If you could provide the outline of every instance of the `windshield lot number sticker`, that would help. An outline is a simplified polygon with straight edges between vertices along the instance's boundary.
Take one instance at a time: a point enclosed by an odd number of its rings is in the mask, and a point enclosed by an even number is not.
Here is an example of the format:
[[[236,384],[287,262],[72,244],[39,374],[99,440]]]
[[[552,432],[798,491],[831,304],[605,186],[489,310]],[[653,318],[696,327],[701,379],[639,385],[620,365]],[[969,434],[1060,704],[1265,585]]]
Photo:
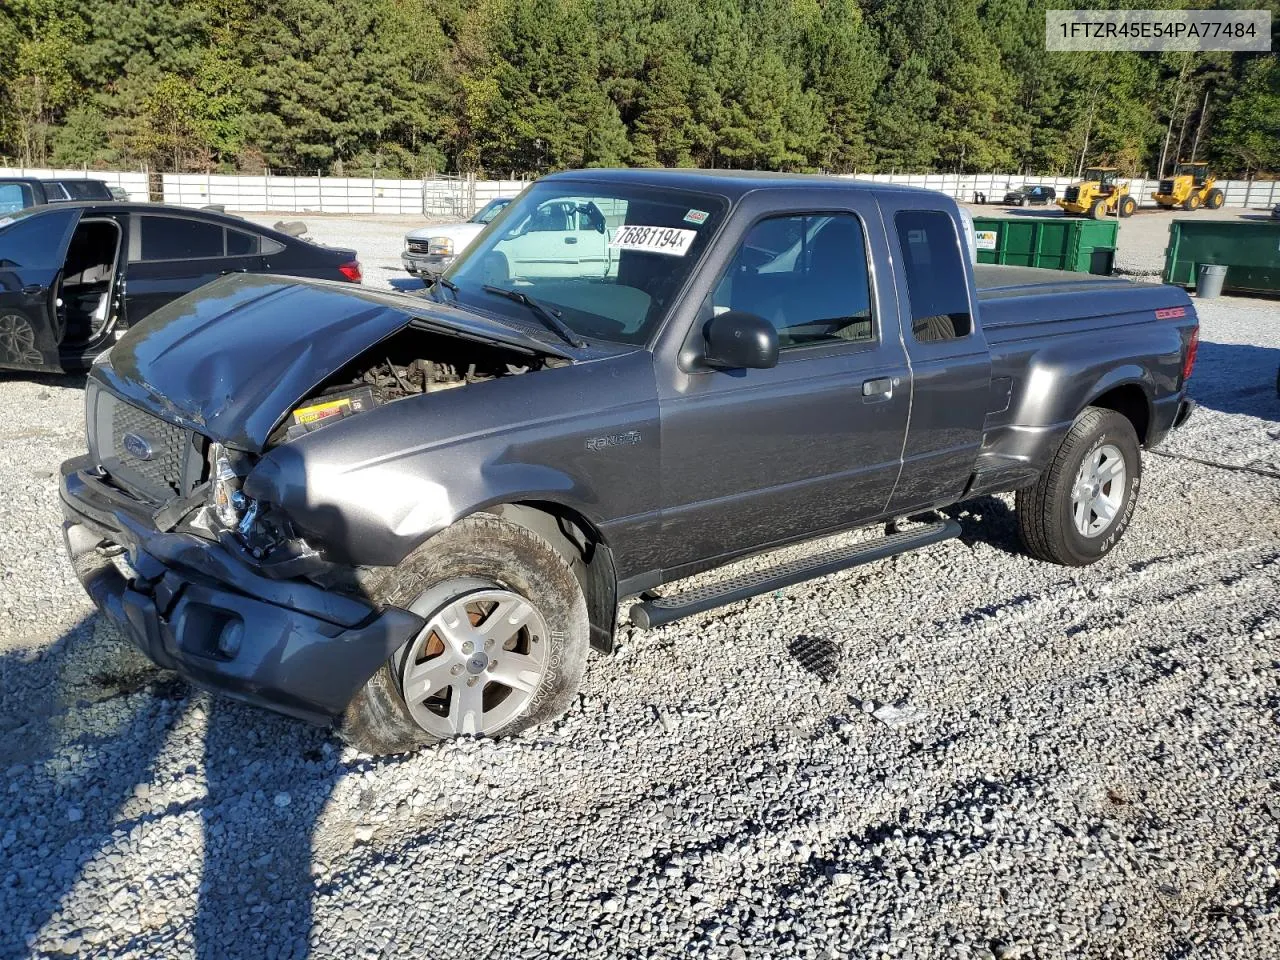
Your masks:
[[[612,249],[640,251],[675,256],[685,256],[696,234],[696,230],[636,225],[625,225],[618,229],[609,244]]]
[[[683,219],[686,222],[698,225],[703,224],[709,216],[708,212],[695,209],[690,209]]]

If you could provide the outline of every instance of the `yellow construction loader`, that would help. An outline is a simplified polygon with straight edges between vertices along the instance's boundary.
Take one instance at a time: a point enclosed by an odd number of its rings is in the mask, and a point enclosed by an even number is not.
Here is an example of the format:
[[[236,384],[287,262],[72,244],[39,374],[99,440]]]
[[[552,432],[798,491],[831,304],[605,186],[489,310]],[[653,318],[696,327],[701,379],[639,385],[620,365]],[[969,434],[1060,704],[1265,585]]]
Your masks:
[[[1129,183],[1118,180],[1118,170],[1113,167],[1096,167],[1086,169],[1082,182],[1069,186],[1056,202],[1068,215],[1087,216],[1100,220],[1108,216],[1130,217],[1134,213],[1138,203],[1129,193]]]
[[[1174,177],[1161,179],[1158,189],[1152,197],[1158,205],[1169,210],[1179,208],[1188,211],[1193,211],[1203,206],[1213,210],[1222,207],[1225,199],[1223,191],[1215,186],[1215,176],[1209,172],[1208,163],[1182,161],[1175,167]]]

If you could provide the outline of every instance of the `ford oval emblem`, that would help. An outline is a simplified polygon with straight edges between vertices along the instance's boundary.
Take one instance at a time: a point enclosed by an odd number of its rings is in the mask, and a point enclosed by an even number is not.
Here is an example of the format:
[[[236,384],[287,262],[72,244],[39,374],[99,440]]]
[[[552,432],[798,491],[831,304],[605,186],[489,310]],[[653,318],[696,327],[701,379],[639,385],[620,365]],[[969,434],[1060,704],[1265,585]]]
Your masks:
[[[153,448],[147,439],[135,433],[126,433],[121,440],[126,452],[136,459],[145,461],[153,459]]]

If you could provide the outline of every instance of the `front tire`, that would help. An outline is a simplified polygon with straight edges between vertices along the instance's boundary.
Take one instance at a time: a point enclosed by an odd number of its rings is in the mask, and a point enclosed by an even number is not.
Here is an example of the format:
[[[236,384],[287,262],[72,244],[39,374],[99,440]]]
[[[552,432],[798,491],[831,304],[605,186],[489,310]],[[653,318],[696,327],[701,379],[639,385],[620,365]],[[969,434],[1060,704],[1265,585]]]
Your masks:
[[[1198,193],[1193,192],[1183,201],[1183,209],[1188,212],[1194,211],[1201,206],[1201,198]]]
[[[1205,204],[1208,209],[1216,210],[1221,208],[1224,204],[1225,200],[1225,196],[1222,190],[1215,188],[1208,193]]]
[[[348,705],[338,729],[344,741],[369,754],[399,753],[458,736],[490,736],[516,733],[561,716],[572,703],[586,665],[589,643],[589,621],[583,592],[570,568],[550,544],[527,528],[495,516],[481,514],[463,519],[436,535],[408,556],[374,591],[374,600],[416,612],[427,624],[380,667]]]
[[[1136,210],[1137,206],[1136,200],[1131,197],[1125,197],[1120,201],[1119,216],[1123,218],[1128,218],[1132,216]]]
[[[1016,514],[1021,537],[1028,552],[1038,559],[1070,566],[1083,566],[1100,560],[1119,542],[1129,524],[1136,501],[1141,477],[1141,456],[1137,433],[1129,420],[1117,412],[1090,406],[1078,417],[1052,459],[1033,487],[1018,491],[1016,498]]]
[[[1105,200],[1096,200],[1090,207],[1088,215],[1095,220],[1101,220],[1105,219],[1107,215],[1106,204]]]

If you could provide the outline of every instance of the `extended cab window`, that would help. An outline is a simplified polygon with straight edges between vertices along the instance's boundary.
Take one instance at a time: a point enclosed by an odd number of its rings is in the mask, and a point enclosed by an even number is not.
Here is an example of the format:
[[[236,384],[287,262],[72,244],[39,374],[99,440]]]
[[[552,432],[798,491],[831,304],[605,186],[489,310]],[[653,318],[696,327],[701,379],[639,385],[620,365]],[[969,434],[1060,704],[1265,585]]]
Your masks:
[[[810,214],[768,218],[751,227],[712,296],[715,313],[738,309],[763,316],[775,325],[782,349],[828,342],[866,342],[874,338],[866,248],[861,224],[853,214]]]
[[[943,211],[898,211],[895,219],[907,285],[913,335],[920,342],[944,341],[968,336],[972,329],[966,276],[962,249],[953,219]]]

